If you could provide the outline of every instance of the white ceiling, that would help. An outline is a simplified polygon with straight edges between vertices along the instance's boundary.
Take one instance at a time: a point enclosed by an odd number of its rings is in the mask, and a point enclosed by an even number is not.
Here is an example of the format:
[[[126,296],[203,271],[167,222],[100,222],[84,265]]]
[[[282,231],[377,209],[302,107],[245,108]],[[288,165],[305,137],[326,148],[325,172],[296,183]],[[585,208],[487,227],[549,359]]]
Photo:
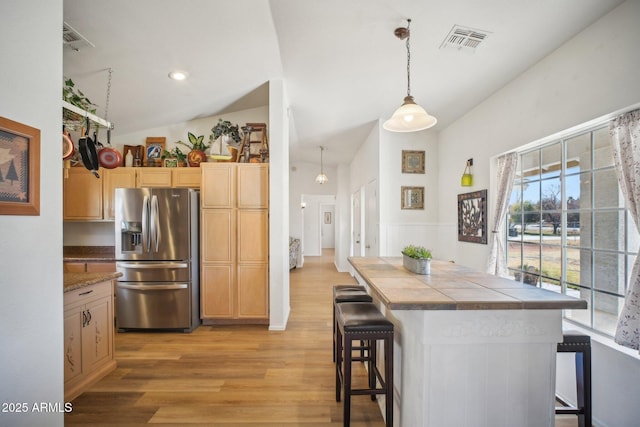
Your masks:
[[[291,138],[291,160],[318,162],[319,145],[326,146],[325,161],[328,165],[350,160],[379,118],[388,118],[406,95],[406,47],[392,32],[411,18],[411,91],[417,102],[440,121],[429,133],[442,129],[623,1],[619,0],[315,0],[109,0],[64,0],[64,20],[96,46],[75,50],[64,48],[64,72],[98,107],[98,114],[104,117],[109,67],[114,69],[108,117],[115,125],[114,134],[122,134],[267,104],[266,81],[283,78],[290,103],[290,115],[295,133]],[[489,36],[473,54],[439,47],[454,24],[489,31]],[[166,76],[173,69],[187,70],[189,77],[185,82],[174,82]]]

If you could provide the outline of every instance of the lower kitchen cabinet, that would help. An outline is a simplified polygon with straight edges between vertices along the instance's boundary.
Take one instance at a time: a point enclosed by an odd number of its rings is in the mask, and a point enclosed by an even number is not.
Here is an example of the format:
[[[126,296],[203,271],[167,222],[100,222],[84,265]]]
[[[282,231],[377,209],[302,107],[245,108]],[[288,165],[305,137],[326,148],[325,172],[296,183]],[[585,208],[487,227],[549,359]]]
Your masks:
[[[114,346],[113,282],[109,280],[64,293],[64,401],[70,401],[81,394],[85,390],[117,367],[114,355]]]

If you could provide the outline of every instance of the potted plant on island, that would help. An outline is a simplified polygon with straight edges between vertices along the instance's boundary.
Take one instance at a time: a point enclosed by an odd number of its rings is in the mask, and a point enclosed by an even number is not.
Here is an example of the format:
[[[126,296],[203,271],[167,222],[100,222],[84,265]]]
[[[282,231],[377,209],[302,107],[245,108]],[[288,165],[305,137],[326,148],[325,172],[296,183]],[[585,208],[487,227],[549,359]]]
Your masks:
[[[190,167],[199,167],[201,162],[206,162],[207,156],[205,152],[210,146],[203,142],[204,134],[197,137],[192,133],[188,132],[189,143],[186,143],[180,140],[176,143],[189,147],[191,151],[187,155],[187,160]]]
[[[408,245],[402,250],[403,258],[403,266],[410,271],[414,273],[423,275],[430,274],[430,262],[432,258],[432,254],[430,250],[422,246]]]
[[[212,155],[211,157],[217,160],[232,160],[238,149],[237,145],[242,139],[239,127],[237,124],[233,124],[229,121],[220,118],[218,122],[211,130],[212,132],[209,137],[209,141],[211,145],[215,144],[218,139],[219,146],[218,153]]]

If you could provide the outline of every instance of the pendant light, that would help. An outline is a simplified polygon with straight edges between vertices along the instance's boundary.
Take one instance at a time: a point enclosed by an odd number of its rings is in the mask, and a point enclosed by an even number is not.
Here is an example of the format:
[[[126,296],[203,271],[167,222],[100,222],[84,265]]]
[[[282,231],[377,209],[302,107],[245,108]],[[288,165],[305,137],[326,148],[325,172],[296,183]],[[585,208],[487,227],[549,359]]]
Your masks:
[[[412,19],[408,19],[407,27],[398,27],[393,34],[401,40],[406,39],[407,59],[407,95],[404,99],[402,106],[397,109],[389,120],[385,121],[383,128],[389,131],[398,132],[412,132],[427,129],[433,126],[437,123],[437,119],[426,112],[420,105],[416,104],[410,92],[410,32],[409,27]]]
[[[323,168],[323,155],[324,147],[320,146],[321,154],[321,170],[320,172],[315,179],[315,182],[319,184],[323,184],[327,182],[328,182],[328,178],[325,173],[324,175]]]

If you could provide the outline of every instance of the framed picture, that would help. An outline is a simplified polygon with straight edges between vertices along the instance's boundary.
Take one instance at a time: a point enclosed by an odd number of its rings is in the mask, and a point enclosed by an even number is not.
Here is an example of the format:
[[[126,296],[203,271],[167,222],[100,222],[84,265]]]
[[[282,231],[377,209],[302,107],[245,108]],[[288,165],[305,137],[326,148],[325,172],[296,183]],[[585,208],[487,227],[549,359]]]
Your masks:
[[[487,190],[477,191],[458,195],[458,240],[463,241],[476,243],[487,244]]]
[[[331,212],[324,212],[324,224],[331,224]]]
[[[176,158],[165,158],[164,161],[164,167],[178,167],[178,159]]]
[[[0,116],[0,215],[39,215],[40,197],[40,130],[5,118]]]
[[[402,173],[410,173],[425,174],[425,151],[416,151],[402,150]]]
[[[424,209],[424,187],[407,187],[403,186],[401,189],[401,209]]]
[[[166,137],[147,137],[145,146],[146,150],[146,158],[145,156],[147,166],[160,166],[161,158],[165,148]]]

